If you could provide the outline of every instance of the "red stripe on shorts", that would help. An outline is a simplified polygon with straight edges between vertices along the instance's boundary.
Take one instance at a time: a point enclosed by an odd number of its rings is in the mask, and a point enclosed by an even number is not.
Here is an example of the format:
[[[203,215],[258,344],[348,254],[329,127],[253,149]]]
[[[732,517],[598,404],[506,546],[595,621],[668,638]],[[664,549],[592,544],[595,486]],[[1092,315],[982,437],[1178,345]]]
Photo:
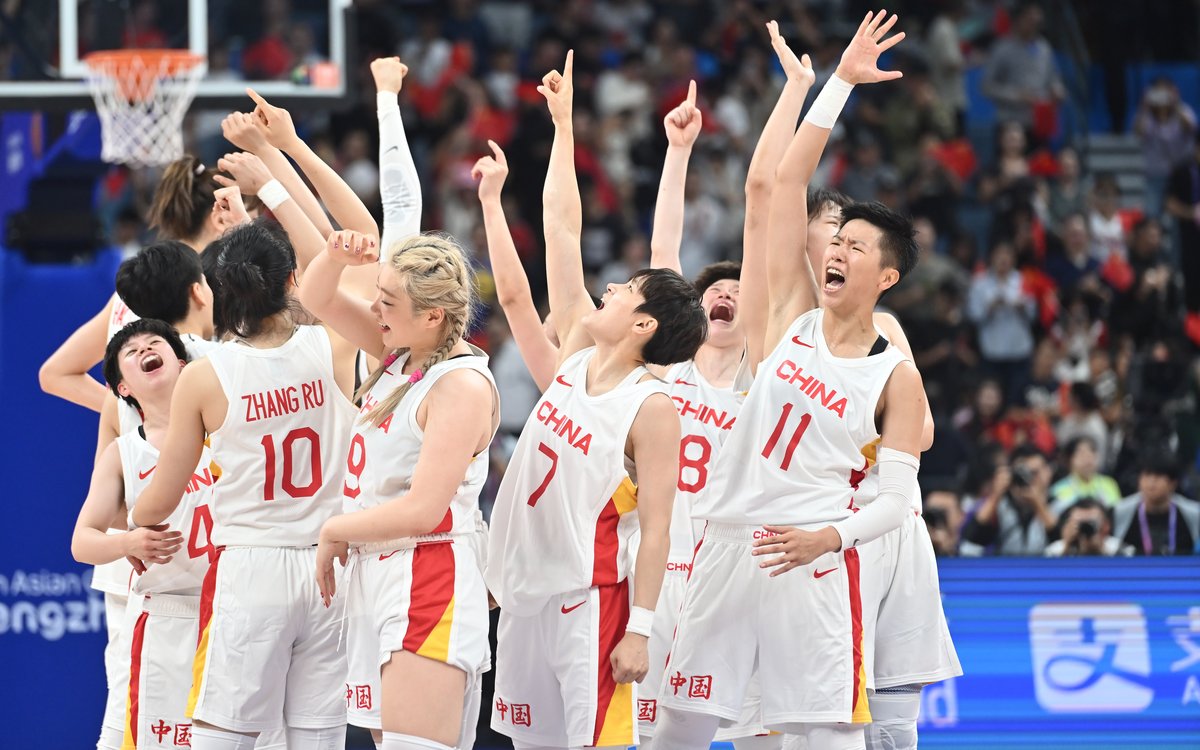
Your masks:
[[[197,634],[197,647],[199,647],[204,632],[211,620],[212,616],[219,560],[225,548],[223,546],[216,549],[202,584],[198,627]]]
[[[593,745],[599,744],[601,734],[611,701],[617,686],[613,674],[611,663],[612,652],[623,636],[630,612],[628,578],[617,584],[597,587],[599,603],[598,630],[599,643],[597,673],[597,703]]]
[[[402,646],[403,650],[413,653],[418,651],[441,620],[455,593],[455,566],[453,542],[435,542],[416,546],[413,552],[411,568],[411,582],[407,629]]]
[[[861,681],[864,674],[863,655],[863,629],[860,578],[860,562],[856,547],[845,550],[844,555],[849,585],[850,608],[852,629],[853,691],[852,712],[858,708],[859,697],[863,689]]]
[[[137,747],[138,737],[140,690],[140,672],[146,624],[149,616],[148,612],[142,612],[139,616],[134,628],[132,638],[130,675],[128,688],[129,694],[129,712],[128,717],[130,734],[134,747]]]
[[[453,527],[453,515],[452,511],[449,507],[442,520],[430,533],[450,533]]]

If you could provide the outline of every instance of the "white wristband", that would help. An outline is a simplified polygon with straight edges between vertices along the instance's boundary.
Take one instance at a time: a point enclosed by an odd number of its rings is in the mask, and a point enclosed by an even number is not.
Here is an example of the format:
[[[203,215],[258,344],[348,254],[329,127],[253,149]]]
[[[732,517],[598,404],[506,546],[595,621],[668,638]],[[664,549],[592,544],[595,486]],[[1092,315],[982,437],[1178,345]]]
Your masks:
[[[833,74],[822,89],[805,116],[804,120],[820,128],[829,129],[833,128],[854,86]]]
[[[274,211],[277,207],[290,198],[288,191],[277,179],[272,179],[261,187],[257,194],[259,198],[268,209]]]
[[[634,606],[631,610],[628,622],[626,628],[626,633],[633,633],[647,637],[651,635],[654,616],[654,611],[642,607]]]

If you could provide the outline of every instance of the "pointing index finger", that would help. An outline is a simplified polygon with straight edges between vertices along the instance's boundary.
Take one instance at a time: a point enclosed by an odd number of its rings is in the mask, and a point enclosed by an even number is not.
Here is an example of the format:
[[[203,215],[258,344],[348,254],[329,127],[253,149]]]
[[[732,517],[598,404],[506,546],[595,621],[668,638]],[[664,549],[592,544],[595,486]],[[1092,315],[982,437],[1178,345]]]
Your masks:
[[[573,82],[573,49],[569,49],[567,53],[563,73],[563,78],[569,82]]]
[[[497,162],[503,166],[507,166],[506,157],[503,151],[497,143],[493,140],[488,140],[487,142],[489,147],[492,151]]]
[[[258,105],[265,108],[271,107],[271,105],[260,95],[252,88],[247,87],[246,92],[256,103]]]
[[[690,108],[694,108],[696,103],[697,89],[696,81],[693,78],[689,83],[687,98],[687,103]]]

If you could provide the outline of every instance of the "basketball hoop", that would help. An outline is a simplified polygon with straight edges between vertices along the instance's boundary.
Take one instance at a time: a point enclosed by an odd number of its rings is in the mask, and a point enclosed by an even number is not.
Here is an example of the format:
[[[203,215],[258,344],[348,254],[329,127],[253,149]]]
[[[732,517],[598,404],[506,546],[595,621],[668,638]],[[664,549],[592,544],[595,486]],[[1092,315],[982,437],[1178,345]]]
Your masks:
[[[124,163],[133,166],[157,166],[173,161],[183,156],[182,121],[193,98],[204,69],[202,56],[184,50],[133,49],[96,52],[83,59],[89,70],[88,82],[102,126],[102,158],[108,163]]]

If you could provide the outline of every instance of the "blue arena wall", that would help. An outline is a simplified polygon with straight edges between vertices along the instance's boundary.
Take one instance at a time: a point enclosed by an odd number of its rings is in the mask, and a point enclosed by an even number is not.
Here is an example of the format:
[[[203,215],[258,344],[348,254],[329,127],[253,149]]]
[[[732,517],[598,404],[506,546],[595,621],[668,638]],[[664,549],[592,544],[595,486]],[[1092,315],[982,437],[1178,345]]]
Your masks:
[[[942,560],[941,572],[945,609],[967,675],[924,691],[921,748],[1200,748],[1200,558],[1051,560],[1010,559]],[[4,523],[0,523],[0,698],[6,720],[0,723],[0,748],[86,748],[95,744],[104,698],[102,651],[105,642],[102,597],[88,588],[89,569],[70,560],[70,534],[90,476],[97,420],[95,414],[40,393],[36,375],[39,365],[73,329],[99,310],[111,293],[118,256],[110,251],[88,266],[29,266],[16,253],[0,250],[0,383],[5,421],[0,453]]]

